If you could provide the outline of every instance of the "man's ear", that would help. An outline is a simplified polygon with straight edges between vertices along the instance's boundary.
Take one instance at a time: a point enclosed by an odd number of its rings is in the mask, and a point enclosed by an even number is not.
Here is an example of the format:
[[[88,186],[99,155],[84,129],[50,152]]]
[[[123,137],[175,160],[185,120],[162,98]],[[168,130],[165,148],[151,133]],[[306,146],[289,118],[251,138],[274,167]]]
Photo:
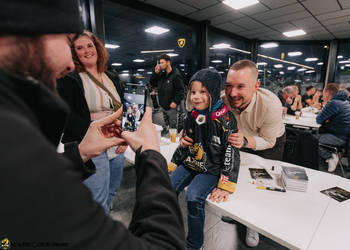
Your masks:
[[[255,84],[254,89],[257,90],[258,89],[260,85],[260,81],[257,81]]]

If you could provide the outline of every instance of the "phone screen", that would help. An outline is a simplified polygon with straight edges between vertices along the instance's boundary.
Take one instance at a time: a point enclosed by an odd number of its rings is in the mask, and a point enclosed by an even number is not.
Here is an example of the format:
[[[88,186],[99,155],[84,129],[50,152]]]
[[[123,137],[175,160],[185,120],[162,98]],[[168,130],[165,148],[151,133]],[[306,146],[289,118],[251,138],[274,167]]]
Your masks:
[[[134,131],[138,129],[141,120],[144,114],[146,105],[146,87],[140,85],[127,83],[125,86],[124,91],[123,115],[122,126],[123,130]]]

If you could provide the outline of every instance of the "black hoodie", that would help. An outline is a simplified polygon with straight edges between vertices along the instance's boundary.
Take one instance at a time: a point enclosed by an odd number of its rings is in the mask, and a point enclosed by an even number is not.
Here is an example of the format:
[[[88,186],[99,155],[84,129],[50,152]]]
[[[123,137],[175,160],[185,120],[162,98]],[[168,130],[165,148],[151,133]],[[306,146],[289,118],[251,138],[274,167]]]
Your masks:
[[[222,102],[220,96],[221,76],[216,70],[202,69],[193,75],[190,81],[190,86],[193,81],[199,81],[206,87],[210,95],[210,104],[206,116],[206,121],[200,125],[195,121],[200,119],[200,113],[204,112],[194,110],[190,100],[190,87],[187,94],[186,103],[186,108],[188,112],[187,116],[184,122],[184,133],[192,138],[194,141],[193,145],[185,148],[178,147],[174,154],[171,162],[168,166],[169,171],[174,171],[178,165],[182,165],[199,173],[207,172],[216,176],[221,176],[218,183],[219,188],[232,192],[235,190],[235,184],[237,180],[240,163],[240,159],[239,150],[231,145],[227,140],[230,134],[237,131],[237,122],[233,115]]]

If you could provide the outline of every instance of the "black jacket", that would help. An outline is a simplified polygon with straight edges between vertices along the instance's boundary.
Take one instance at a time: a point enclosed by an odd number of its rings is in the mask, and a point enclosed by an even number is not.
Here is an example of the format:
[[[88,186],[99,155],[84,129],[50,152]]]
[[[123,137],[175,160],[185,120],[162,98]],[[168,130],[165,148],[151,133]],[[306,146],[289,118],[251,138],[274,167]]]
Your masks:
[[[215,70],[203,69],[194,74],[191,79],[189,88],[186,99],[186,109],[192,111],[188,113],[184,123],[184,133],[193,139],[193,145],[185,148],[179,146],[176,150],[168,167],[169,171],[174,171],[177,166],[181,164],[188,168],[200,173],[209,173],[216,176],[221,176],[218,183],[218,187],[231,192],[235,191],[235,185],[237,181],[240,163],[240,157],[239,150],[231,145],[228,141],[228,136],[232,133],[237,132],[237,122],[234,116],[222,102],[220,98],[221,75]],[[194,109],[190,99],[191,82],[199,80],[206,88],[210,95],[210,103],[208,109],[205,111],[198,111]],[[197,122],[201,117],[199,112],[203,112],[202,116],[206,112],[204,123]]]
[[[41,84],[0,72],[0,155],[1,159],[0,170],[1,177],[0,186],[1,205],[0,220],[0,236],[9,239],[12,244],[11,249],[33,249],[41,244],[56,244],[56,247],[46,245],[43,249],[106,250],[118,249],[122,250],[131,249],[184,249],[184,232],[181,214],[178,204],[176,195],[172,190],[167,172],[165,159],[157,152],[150,150],[136,155],[136,173],[137,177],[136,202],[129,230],[119,222],[113,220],[106,215],[104,209],[92,199],[90,191],[81,182],[81,175],[77,168],[77,163],[56,152],[56,143],[63,127],[66,110],[64,103]]]
[[[91,122],[90,112],[85,98],[83,84],[81,78],[77,72],[73,72],[62,78],[57,81],[57,90],[62,98],[69,106],[71,111],[69,117],[65,130],[63,141],[66,142],[75,141],[80,142],[83,138]],[[120,82],[117,74],[109,71],[105,72],[111,80],[112,80],[120,97],[122,102],[124,97],[124,87]]]
[[[168,74],[164,71],[157,74],[154,71],[150,79],[150,83],[152,87],[158,88],[158,93],[159,103],[164,110],[169,110],[171,102],[175,102],[178,106],[183,98],[184,92],[184,85],[182,76],[177,68],[172,67],[172,71]]]

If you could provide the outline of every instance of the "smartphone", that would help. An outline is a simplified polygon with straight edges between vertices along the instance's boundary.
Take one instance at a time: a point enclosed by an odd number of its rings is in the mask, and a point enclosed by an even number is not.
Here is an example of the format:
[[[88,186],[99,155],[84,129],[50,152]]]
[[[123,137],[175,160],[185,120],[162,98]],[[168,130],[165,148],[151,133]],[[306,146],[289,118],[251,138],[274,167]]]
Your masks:
[[[125,84],[124,93],[123,112],[122,127],[123,130],[131,131],[135,131],[139,128],[140,122],[145,112],[146,106],[147,94],[146,87],[142,85],[128,83]]]

